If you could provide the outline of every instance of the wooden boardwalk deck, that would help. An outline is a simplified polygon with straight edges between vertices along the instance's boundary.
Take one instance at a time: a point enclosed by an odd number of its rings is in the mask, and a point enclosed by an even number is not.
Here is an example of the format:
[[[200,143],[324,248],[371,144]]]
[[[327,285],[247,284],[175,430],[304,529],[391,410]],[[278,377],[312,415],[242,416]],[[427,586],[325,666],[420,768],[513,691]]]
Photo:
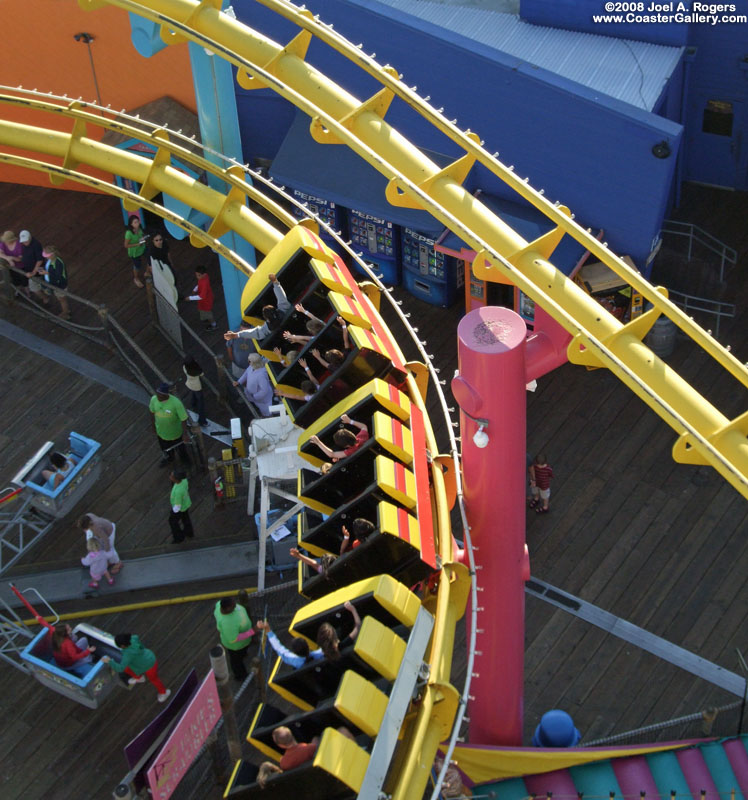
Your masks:
[[[731,670],[736,670],[734,647],[743,647],[748,595],[748,504],[711,470],[675,465],[669,454],[675,436],[645,405],[603,370],[591,372],[566,365],[540,381],[537,393],[528,396],[528,451],[546,450],[556,474],[550,515],[528,514],[527,536],[533,574]],[[81,536],[72,528],[77,514],[90,509],[117,519],[121,555],[168,551],[167,476],[156,465],[158,454],[145,407],[4,338],[0,358],[0,379],[7,426],[0,435],[3,480],[41,443],[75,429],[102,442],[105,471],[83,503],[22,561],[24,569],[56,567],[80,556]],[[532,597],[526,605],[526,739],[545,709],[566,708],[584,733],[596,735],[625,730],[734,699],[722,691]],[[34,681],[3,663],[0,667],[0,693],[6,724],[0,734],[3,768],[0,789],[3,798],[106,798],[126,768],[120,750],[157,710],[150,686],[112,698],[96,713],[42,689]],[[107,306],[162,365],[175,359],[149,329],[143,297],[133,286],[120,244],[122,227],[117,201],[102,196],[0,185],[0,215],[4,228],[28,228],[43,241],[59,245],[71,271],[71,289]],[[108,630],[138,632],[156,650],[164,681],[174,686],[194,664],[202,675],[208,668],[207,651],[215,642],[211,599],[96,616],[90,622]],[[436,310],[406,296],[402,297],[446,380],[455,370],[457,309]],[[197,543],[253,535],[241,504],[214,513],[209,484],[195,483]],[[5,319],[129,379],[129,374],[112,354],[20,309],[2,310]],[[680,345],[672,359],[705,385],[724,410],[746,409],[746,399],[730,382],[717,380],[701,358]],[[699,222],[748,257],[748,240],[731,238],[726,220],[738,221],[734,195],[717,192],[708,198],[714,220]],[[154,589],[142,597],[115,595],[96,601],[96,607],[232,588],[206,583],[175,590]],[[177,242],[174,255],[185,285],[191,281],[191,266],[205,261],[206,253]],[[732,328],[738,357],[747,360],[745,310]],[[205,337],[217,353],[221,346],[220,330]],[[82,599],[59,610],[77,612],[89,606]],[[736,301],[746,309],[745,272]],[[209,264],[215,289],[219,278],[212,255]]]

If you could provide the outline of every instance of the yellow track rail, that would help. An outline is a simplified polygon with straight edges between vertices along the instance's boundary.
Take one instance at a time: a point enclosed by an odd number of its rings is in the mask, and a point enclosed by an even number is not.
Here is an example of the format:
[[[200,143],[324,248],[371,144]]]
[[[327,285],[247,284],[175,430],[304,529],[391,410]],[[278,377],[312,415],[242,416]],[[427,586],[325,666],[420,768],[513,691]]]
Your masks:
[[[478,251],[476,273],[490,281],[500,272],[545,309],[574,337],[568,352],[571,362],[608,367],[675,430],[679,437],[672,451],[676,461],[711,465],[743,495],[748,496],[748,411],[731,419],[716,408],[675,371],[657,357],[640,341],[662,313],[744,386],[748,387],[748,369],[649,283],[574,221],[567,208],[551,203],[481,147],[478,135],[460,130],[403,83],[394,67],[380,65],[304,10],[284,0],[263,0],[264,4],[303,29],[285,48],[220,12],[220,0],[78,0],[84,9],[111,4],[161,23],[163,40],[174,43],[192,39],[237,65],[240,85],[272,88],[310,116],[312,136],[319,142],[344,143],[391,180],[386,195],[392,203],[425,208]],[[624,326],[553,267],[548,259],[564,232],[572,236],[643,295],[654,309]],[[460,185],[475,161],[479,161],[545,214],[558,227],[534,242],[526,242]],[[383,120],[395,93],[464,149],[465,155],[442,170]],[[383,89],[362,102],[303,60],[313,34],[381,82]]]
[[[266,0],[267,6],[298,24],[302,32],[284,48],[220,12],[221,0],[147,0],[78,0],[84,9],[111,4],[161,23],[164,39],[172,44],[189,39],[216,52],[238,67],[242,86],[269,86],[309,115],[317,141],[345,143],[390,180],[387,196],[392,203],[425,208],[478,251],[477,267],[489,281],[500,272],[541,305],[574,336],[569,359],[608,367],[680,434],[673,453],[678,460],[712,465],[736,488],[748,498],[748,412],[731,421],[643,345],[641,339],[661,312],[670,318],[743,386],[748,386],[748,370],[668,300],[574,222],[567,208],[552,204],[484,150],[476,134],[462,132],[401,82],[395,69],[379,65],[307,12],[281,0]],[[200,157],[169,141],[163,131],[138,131],[135,135],[162,148],[153,161],[103,145],[87,136],[86,124],[94,124],[129,133],[120,121],[90,112],[84,104],[50,104],[46,110],[72,118],[71,134],[0,121],[0,143],[52,157],[55,163],[2,154],[2,160],[48,171],[58,179],[70,178],[124,197],[131,206],[143,205],[189,229],[185,223],[150,200],[160,190],[209,215],[213,222],[206,235],[193,229],[190,233],[215,247],[219,236],[230,228],[267,253],[280,239],[281,234],[247,209],[243,201],[251,192],[234,167],[223,172],[205,162],[199,168],[211,170],[232,186],[227,196],[191,181],[168,163],[168,154],[194,165]],[[401,763],[400,779],[393,795],[396,800],[421,795],[438,741],[446,735],[456,707],[447,699],[454,624],[465,592],[465,568],[448,564],[441,576],[435,610],[436,621],[430,657],[432,674],[408,733],[408,754]],[[552,267],[548,260],[564,232],[571,235],[651,301],[655,310],[624,326]],[[555,222],[556,230],[533,242],[526,242],[464,189],[461,184],[475,160],[484,164]],[[466,155],[442,170],[384,121],[389,104],[396,94],[464,149]],[[383,89],[362,103],[303,61],[311,35],[317,36],[379,80]],[[127,177],[142,185],[141,196],[130,195],[77,169],[82,164]],[[438,552],[446,557],[452,548],[440,472],[435,471],[439,533]],[[247,273],[252,268],[234,257],[232,261]],[[16,95],[5,102],[29,103]]]

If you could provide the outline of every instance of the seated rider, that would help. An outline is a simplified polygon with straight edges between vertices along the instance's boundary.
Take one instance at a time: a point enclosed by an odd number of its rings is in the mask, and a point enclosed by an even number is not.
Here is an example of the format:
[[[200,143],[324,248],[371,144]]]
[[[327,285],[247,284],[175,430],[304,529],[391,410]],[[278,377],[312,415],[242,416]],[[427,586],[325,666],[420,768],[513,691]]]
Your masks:
[[[54,452],[50,455],[51,469],[42,469],[42,475],[45,480],[44,487],[51,490],[56,489],[65,479],[69,473],[76,465],[77,461],[72,454],[65,455],[58,452]]]
[[[77,677],[83,677],[90,671],[93,661],[92,654],[96,650],[95,646],[89,644],[87,638],[74,633],[70,625],[63,623],[52,625],[39,615],[36,616],[37,622],[48,630],[48,638],[51,644],[52,653],[56,666],[74,673]]]
[[[285,313],[292,307],[284,291],[275,274],[271,273],[267,276],[273,288],[277,303],[277,308],[270,304],[263,306],[261,313],[265,322],[260,326],[242,328],[238,331],[227,331],[224,335],[224,340],[229,341],[239,338],[249,338],[259,340],[266,338],[281,322]]]
[[[334,431],[333,442],[340,449],[334,450],[323,443],[317,435],[310,436],[309,441],[317,446],[330,459],[335,462],[354,453],[369,439],[369,432],[366,424],[352,420],[348,415],[344,414],[340,417],[341,423],[358,428],[358,433],[354,435],[351,431],[344,428]]]

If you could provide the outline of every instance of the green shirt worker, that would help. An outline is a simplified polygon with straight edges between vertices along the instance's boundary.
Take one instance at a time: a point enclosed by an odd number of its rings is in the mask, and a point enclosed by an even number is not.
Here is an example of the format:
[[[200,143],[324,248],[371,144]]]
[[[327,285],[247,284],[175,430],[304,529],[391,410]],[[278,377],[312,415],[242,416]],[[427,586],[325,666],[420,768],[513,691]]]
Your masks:
[[[214,616],[219,633],[220,641],[226,651],[234,678],[239,681],[246,679],[248,673],[244,664],[244,659],[247,654],[251,638],[254,634],[248,614],[244,607],[236,603],[235,599],[231,597],[224,597],[216,603],[214,610]]]
[[[157,387],[155,395],[151,397],[149,405],[155,432],[162,450],[162,458],[159,466],[164,467],[174,460],[174,454],[177,449],[183,464],[190,465],[189,457],[184,444],[189,444],[189,435],[185,424],[188,416],[183,404],[177,397],[169,394],[170,385],[164,382]]]
[[[169,519],[173,543],[183,542],[185,538],[192,538],[194,533],[189,514],[189,510],[192,504],[189,494],[188,482],[184,471],[177,469],[170,473],[170,479],[172,483],[170,498],[171,509]]]

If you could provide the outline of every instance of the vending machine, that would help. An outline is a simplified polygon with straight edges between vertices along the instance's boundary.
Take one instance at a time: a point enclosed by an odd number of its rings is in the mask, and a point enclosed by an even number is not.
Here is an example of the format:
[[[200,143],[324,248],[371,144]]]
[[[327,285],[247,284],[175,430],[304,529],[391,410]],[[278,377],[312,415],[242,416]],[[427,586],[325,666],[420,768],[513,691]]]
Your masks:
[[[348,238],[346,210],[332,201],[307,193],[294,188],[291,192],[292,197],[299,202],[306,205],[309,213],[319,218],[337,232],[339,231],[343,239]],[[295,218],[300,220],[307,217],[307,213],[302,209],[294,205],[292,211]],[[328,243],[334,241],[325,229],[320,226],[320,237]]]
[[[382,275],[381,280],[386,284],[392,286],[401,285],[401,267],[399,255],[399,227],[391,222],[350,208],[348,213],[349,225],[349,234],[354,250],[359,248],[362,252],[362,259],[370,265],[377,273]],[[354,261],[354,268],[360,273],[356,266]]]
[[[403,274],[403,284],[411,294],[431,304],[446,307],[451,306],[460,295],[465,280],[465,268],[464,261],[436,249],[437,240],[409,228],[402,228],[401,243]]]

